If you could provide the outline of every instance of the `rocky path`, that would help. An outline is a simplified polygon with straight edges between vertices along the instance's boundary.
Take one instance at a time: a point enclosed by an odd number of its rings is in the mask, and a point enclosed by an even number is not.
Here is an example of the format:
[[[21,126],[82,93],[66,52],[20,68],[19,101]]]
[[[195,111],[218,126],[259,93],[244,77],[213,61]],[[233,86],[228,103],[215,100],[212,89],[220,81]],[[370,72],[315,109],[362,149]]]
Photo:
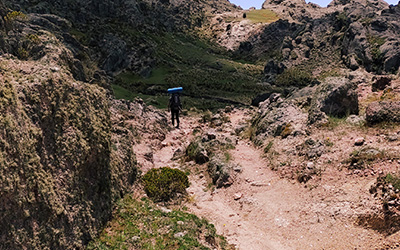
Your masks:
[[[216,226],[218,233],[227,237],[228,242],[243,250],[288,249],[397,249],[380,247],[386,240],[384,236],[373,230],[358,226],[356,222],[360,215],[367,214],[374,209],[378,209],[379,205],[369,194],[368,190],[376,177],[357,178],[349,177],[334,168],[325,170],[319,185],[312,188],[306,187],[296,181],[282,178],[275,172],[271,170],[267,162],[262,156],[262,152],[254,147],[249,141],[240,140],[235,148],[230,151],[234,161],[242,166],[242,172],[237,175],[232,185],[226,188],[216,189],[210,188],[205,166],[189,165],[192,169],[190,177],[191,185],[188,189],[190,197],[187,206],[191,212],[208,219]],[[181,128],[172,130],[158,148],[151,152],[152,160],[142,164],[143,172],[152,167],[180,167],[183,163],[172,160],[174,153],[185,148],[193,136],[194,128],[207,129],[204,124],[199,124],[195,118],[184,117]],[[228,133],[242,121],[249,118],[244,110],[235,110],[229,114],[231,122],[228,127],[219,133]],[[137,160],[141,163],[150,153],[143,144],[140,148]],[[392,241],[398,240],[399,236],[394,234]]]

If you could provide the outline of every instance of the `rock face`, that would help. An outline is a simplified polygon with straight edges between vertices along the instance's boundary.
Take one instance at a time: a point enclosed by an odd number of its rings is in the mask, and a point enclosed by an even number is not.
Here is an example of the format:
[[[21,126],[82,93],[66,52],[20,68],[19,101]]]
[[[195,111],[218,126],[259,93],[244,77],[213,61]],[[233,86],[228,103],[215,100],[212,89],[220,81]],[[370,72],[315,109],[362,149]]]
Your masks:
[[[252,126],[256,128],[254,141],[255,140],[257,144],[262,144],[265,139],[269,136],[279,136],[286,137],[290,135],[303,134],[305,130],[305,126],[307,121],[307,114],[295,105],[282,99],[279,94],[272,94],[268,99],[260,104],[260,111],[256,116],[253,121]]]
[[[400,122],[400,102],[395,102],[384,101],[380,102],[374,102],[369,105],[366,110],[366,119],[367,123],[372,125],[377,123],[384,122],[393,122],[397,123]]]
[[[149,42],[143,37],[149,34],[157,34],[161,32],[171,32],[192,30],[201,27],[204,23],[206,14],[214,14],[239,9],[225,0],[219,1],[213,0],[199,1],[173,0],[169,1],[161,0],[123,0],[113,1],[109,0],[93,1],[79,1],[75,0],[69,1],[67,5],[57,1],[48,0],[28,3],[22,0],[6,1],[7,6],[13,10],[17,10],[27,14],[34,13],[38,16],[50,14],[68,20],[74,27],[69,27],[68,31],[73,31],[75,36],[80,38],[80,42],[89,48],[84,54],[79,50],[72,49],[74,55],[87,57],[94,61],[103,70],[110,75],[114,74],[126,69],[146,77],[155,65],[157,58],[154,54],[157,49],[157,44]],[[73,45],[80,44],[76,41]]]
[[[262,145],[270,136],[280,136],[284,138],[290,136],[305,135],[307,126],[311,124],[323,124],[328,122],[328,116],[343,117],[353,114],[358,114],[358,96],[355,90],[356,85],[350,82],[347,78],[333,77],[327,79],[318,86],[308,87],[295,91],[288,97],[284,99],[280,94],[271,94],[268,99],[259,105],[259,112],[253,119],[252,125],[255,129],[255,134],[253,138],[256,144]],[[301,154],[306,155],[310,158],[319,157],[321,152],[323,152],[323,144],[309,143],[310,147],[310,152],[304,152]]]
[[[150,136],[157,136],[161,140],[165,137],[167,120],[165,116],[140,102],[111,101],[105,76],[103,70],[98,70],[89,57],[89,49],[68,33],[72,27],[70,20],[51,14],[23,14],[16,12],[12,22],[4,23],[5,19],[1,18],[0,29],[0,103],[1,117],[0,128],[0,220],[0,249],[81,249],[94,237],[110,218],[114,202],[130,191],[137,176],[137,165],[132,146],[141,132],[155,130]],[[0,3],[0,13],[2,17],[10,12]],[[49,7],[43,2],[36,5],[38,12]],[[21,2],[16,1],[8,4],[16,4]]]
[[[234,167],[231,163],[227,163],[224,161],[222,156],[216,156],[211,159],[211,160],[208,165],[208,171],[212,179],[214,184],[219,188],[228,186],[232,184],[233,184],[233,180],[235,172],[233,171]]]
[[[358,96],[356,90],[356,85],[350,82],[348,79],[344,78],[330,77],[332,78],[328,78],[317,88],[316,95],[312,101],[309,113],[309,123],[321,122],[327,119],[327,115],[337,117],[344,117],[353,114],[358,115]]]
[[[255,58],[262,58],[268,56],[280,59],[272,65],[271,61],[267,61],[265,76],[267,82],[274,83],[274,78],[282,72],[273,66],[283,64],[287,68],[300,66],[318,74],[330,67],[343,67],[343,65],[352,70],[363,68],[370,72],[381,74],[395,73],[399,70],[400,62],[399,39],[400,21],[398,17],[400,9],[398,6],[389,6],[384,0],[368,1],[355,0],[349,1],[333,1],[326,9],[314,4],[308,4],[302,0],[291,1],[287,0],[266,0],[262,8],[272,10],[280,16],[281,20],[271,24],[266,24],[255,32],[244,42],[246,46],[236,49],[239,54]],[[270,55],[272,50],[277,55]],[[330,55],[328,59],[325,55]]]

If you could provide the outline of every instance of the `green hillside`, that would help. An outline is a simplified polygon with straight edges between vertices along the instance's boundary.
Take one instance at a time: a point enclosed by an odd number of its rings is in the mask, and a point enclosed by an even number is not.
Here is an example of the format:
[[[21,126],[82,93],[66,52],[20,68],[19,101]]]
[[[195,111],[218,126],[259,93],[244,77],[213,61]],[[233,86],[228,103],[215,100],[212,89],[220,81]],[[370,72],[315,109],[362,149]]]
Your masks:
[[[147,102],[160,108],[165,108],[169,97],[166,93],[167,89],[172,87],[181,86],[184,88],[184,104],[186,108],[193,107],[200,109],[212,109],[222,107],[231,103],[236,103],[249,104],[252,98],[258,93],[266,89],[257,84],[261,81],[263,65],[255,63],[234,60],[222,49],[216,45],[206,41],[193,38],[190,35],[165,33],[161,35],[152,35],[148,36],[149,42],[156,44],[157,49],[156,56],[158,63],[152,71],[150,76],[146,78],[128,71],[119,74],[113,86],[114,93],[117,98],[131,99],[138,96],[142,98]]]

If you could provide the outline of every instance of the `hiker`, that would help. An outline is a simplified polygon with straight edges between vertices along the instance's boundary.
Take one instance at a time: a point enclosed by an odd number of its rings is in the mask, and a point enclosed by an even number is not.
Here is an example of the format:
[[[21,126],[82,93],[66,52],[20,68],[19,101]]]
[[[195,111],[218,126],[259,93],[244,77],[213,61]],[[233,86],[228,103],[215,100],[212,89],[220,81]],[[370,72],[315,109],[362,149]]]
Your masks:
[[[179,94],[177,93],[173,93],[170,98],[168,106],[168,111],[171,111],[172,123],[173,127],[174,125],[174,119],[176,119],[177,123],[176,129],[177,128],[179,128],[180,121],[179,120],[179,113],[182,109],[182,107]]]

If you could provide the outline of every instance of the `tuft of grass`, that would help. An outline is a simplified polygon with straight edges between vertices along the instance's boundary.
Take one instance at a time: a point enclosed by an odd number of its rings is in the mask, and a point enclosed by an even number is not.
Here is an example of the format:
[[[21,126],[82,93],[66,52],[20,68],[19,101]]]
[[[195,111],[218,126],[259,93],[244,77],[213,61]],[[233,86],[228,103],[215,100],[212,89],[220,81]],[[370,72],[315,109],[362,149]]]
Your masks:
[[[224,237],[217,235],[215,227],[206,220],[183,211],[177,210],[166,211],[162,210],[148,199],[137,200],[128,195],[119,202],[113,219],[102,232],[99,238],[89,243],[87,250],[102,249],[194,249],[202,250],[211,249],[224,249],[229,250],[233,248],[228,245]]]
[[[273,141],[270,141],[264,149],[264,153],[267,154],[271,149],[273,145]]]
[[[388,173],[384,178],[385,182],[389,184],[393,184],[391,185],[393,186],[396,191],[396,189],[400,190],[400,176],[394,174]]]

